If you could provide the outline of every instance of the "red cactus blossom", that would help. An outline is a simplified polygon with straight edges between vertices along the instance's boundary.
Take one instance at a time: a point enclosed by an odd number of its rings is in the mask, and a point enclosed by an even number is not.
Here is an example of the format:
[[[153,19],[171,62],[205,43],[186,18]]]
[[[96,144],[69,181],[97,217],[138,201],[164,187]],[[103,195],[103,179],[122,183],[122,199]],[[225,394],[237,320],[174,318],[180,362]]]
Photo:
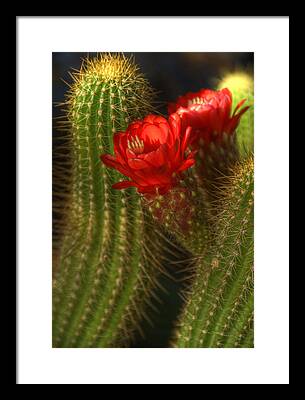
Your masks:
[[[194,151],[187,154],[189,141],[191,133],[191,127],[182,128],[181,120],[177,113],[173,113],[167,120],[163,117],[155,115],[148,115],[142,120],[138,120],[130,124],[125,132],[121,132],[114,135],[114,156],[107,154],[101,156],[101,159],[104,164],[117,170],[130,179],[119,182],[112,186],[116,189],[123,189],[132,186],[136,187],[139,193],[148,194],[158,193],[159,194],[164,194],[179,183],[181,172],[191,167],[194,163]]]
[[[208,144],[211,142],[221,142],[223,133],[233,134],[238,126],[241,116],[246,112],[249,107],[241,108],[246,99],[239,102],[231,115],[232,101],[232,95],[229,89],[227,88],[217,91],[206,89],[202,89],[198,92],[194,93],[189,92],[182,96],[178,97],[176,103],[169,103],[168,108],[169,113],[177,112],[182,119],[183,127],[188,126],[192,126],[192,134],[191,143],[195,148],[200,141]]]

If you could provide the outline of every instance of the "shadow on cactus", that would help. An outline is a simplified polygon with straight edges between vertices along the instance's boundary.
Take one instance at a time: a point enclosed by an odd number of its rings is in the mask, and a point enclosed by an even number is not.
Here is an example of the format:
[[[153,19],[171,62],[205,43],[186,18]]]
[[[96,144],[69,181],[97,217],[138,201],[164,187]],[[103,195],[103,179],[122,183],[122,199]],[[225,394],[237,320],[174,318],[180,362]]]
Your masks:
[[[73,80],[63,104],[64,116],[59,121],[62,131],[54,150],[53,171],[53,347],[134,347],[138,336],[153,335],[157,328],[155,316],[162,312],[171,296],[180,296],[179,308],[170,317],[167,347],[253,347],[254,312],[253,307],[253,184],[253,83],[251,76],[238,88],[240,79],[224,78],[217,89],[202,89],[197,92],[189,92],[168,104],[168,115],[163,114],[155,107],[157,94],[132,58],[121,54],[102,53],[95,57],[85,59],[79,71],[70,73]],[[158,301],[164,278],[176,280],[180,270],[185,282],[163,297],[163,304]]]

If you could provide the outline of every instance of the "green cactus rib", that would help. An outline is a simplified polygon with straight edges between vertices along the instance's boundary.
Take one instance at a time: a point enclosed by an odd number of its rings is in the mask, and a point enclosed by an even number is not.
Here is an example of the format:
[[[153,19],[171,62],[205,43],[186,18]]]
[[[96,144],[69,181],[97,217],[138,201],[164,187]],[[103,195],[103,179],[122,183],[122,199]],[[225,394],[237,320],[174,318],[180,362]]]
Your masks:
[[[202,139],[199,144],[199,149],[196,161],[196,168],[193,169],[193,175],[197,183],[198,187],[205,191],[205,202],[211,203],[219,198],[219,193],[217,190],[218,182],[230,173],[232,167],[240,158],[239,150],[237,144],[236,134],[234,133],[230,135],[223,133],[223,141],[216,144],[213,142],[209,143],[205,143]],[[210,215],[214,214],[211,210]]]
[[[111,186],[122,178],[118,171],[104,168],[99,158],[101,153],[113,153],[113,134],[126,129],[128,122],[141,117],[152,110],[150,103],[154,93],[132,60],[127,59],[122,55],[104,54],[95,59],[85,61],[79,73],[73,74],[74,81],[68,97],[68,124],[71,134],[69,143],[72,162],[72,176],[67,192],[69,205],[60,247],[54,268],[53,291],[53,347],[110,347],[129,339],[131,330],[145,311],[145,300],[148,300],[148,292],[153,288],[156,271],[147,255],[148,244],[144,243],[148,235],[152,241],[153,237],[144,226],[144,220],[139,197],[133,188],[123,191],[114,191]],[[148,281],[146,273],[152,274]]]
[[[183,247],[193,254],[201,253],[206,245],[208,240],[208,231],[204,234],[202,233],[206,226],[208,217],[207,215],[208,211],[205,206],[207,194],[203,188],[199,188],[196,181],[193,177],[189,169],[182,174],[179,186],[173,188],[165,194],[156,196],[155,199],[149,199],[149,201],[142,199],[143,208],[151,216],[157,230],[163,231],[165,235],[170,232]]]
[[[250,109],[243,115],[237,128],[237,134],[236,132],[238,150],[242,158],[246,158],[249,153],[254,151],[254,82],[253,77],[250,73],[244,72],[235,72],[227,75],[219,82],[218,89],[227,88],[231,91],[233,97],[232,110],[234,110],[237,104],[243,99],[247,99],[245,105],[249,105]]]
[[[232,174],[219,190],[225,192],[215,206],[218,210],[218,214],[215,218],[215,227],[213,233],[213,245],[202,256],[198,262],[198,267],[191,287],[185,295],[186,303],[177,325],[176,338],[172,345],[176,347],[253,347],[253,305],[253,288],[254,226],[253,217],[254,203],[253,158],[252,157],[238,164],[232,169]]]
[[[239,311],[238,319],[236,319],[235,323],[227,333],[223,341],[223,347],[229,348],[236,347],[253,347],[254,331],[253,327],[254,319],[254,314],[253,310],[254,306],[254,297],[253,292],[249,292],[248,301],[243,303],[243,304]],[[252,342],[250,342],[250,338],[252,338]]]

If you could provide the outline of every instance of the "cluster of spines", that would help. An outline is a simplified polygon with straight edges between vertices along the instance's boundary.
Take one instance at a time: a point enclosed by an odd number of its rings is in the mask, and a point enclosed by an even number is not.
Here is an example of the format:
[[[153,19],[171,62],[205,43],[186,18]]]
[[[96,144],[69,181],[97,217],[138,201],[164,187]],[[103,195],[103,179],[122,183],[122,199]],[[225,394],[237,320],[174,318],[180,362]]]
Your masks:
[[[253,236],[253,211],[254,207],[253,157],[234,167],[231,176],[221,189],[224,191],[217,206],[221,209],[215,218],[212,245],[202,256],[198,261],[197,269],[191,286],[188,291],[184,294],[186,303],[177,327],[176,338],[172,345],[176,347],[253,347],[253,316],[254,312],[253,285],[254,275],[253,264],[254,241]]]
[[[205,206],[207,199],[207,193],[205,189],[198,187],[197,180],[189,169],[181,174],[181,179],[178,184],[163,195],[158,194],[147,199],[143,196],[142,201],[144,210],[150,215],[155,224],[156,229],[169,233],[174,236],[187,251],[197,254],[202,252],[207,243],[208,237],[207,230],[204,235],[202,233],[206,228],[208,217],[208,210]]]
[[[236,144],[236,138],[234,133],[229,134],[225,133],[218,134],[222,137],[218,142],[211,141],[210,143],[205,143],[203,139],[199,139],[199,147],[196,166],[198,171],[202,174],[203,173],[205,179],[213,179],[215,174],[220,173],[226,174],[230,167],[232,165],[238,160],[239,156]]]
[[[120,55],[105,54],[93,60],[86,60],[79,72],[73,74],[74,82],[70,89],[66,105],[68,114],[67,126],[69,134],[67,147],[69,147],[73,170],[64,172],[73,174],[66,187],[67,203],[64,230],[61,236],[61,246],[54,261],[53,304],[53,347],[108,347],[116,345],[118,337],[128,339],[131,334],[126,330],[130,324],[128,319],[138,319],[145,311],[144,305],[137,304],[149,295],[145,292],[152,290],[156,271],[149,271],[152,275],[148,283],[145,277],[144,263],[148,271],[152,263],[145,250],[149,244],[145,243],[147,232],[144,232],[144,220],[139,199],[133,188],[123,191],[115,191],[110,187],[121,178],[119,173],[105,168],[100,161],[100,153],[113,153],[113,133],[126,129],[130,121],[141,117],[151,110],[152,90],[133,62]]]

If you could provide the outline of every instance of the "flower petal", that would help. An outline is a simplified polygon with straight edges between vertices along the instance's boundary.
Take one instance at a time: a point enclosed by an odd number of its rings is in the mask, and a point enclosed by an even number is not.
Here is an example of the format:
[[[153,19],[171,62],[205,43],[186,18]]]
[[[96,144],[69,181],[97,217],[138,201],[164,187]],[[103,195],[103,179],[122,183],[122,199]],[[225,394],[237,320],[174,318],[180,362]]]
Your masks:
[[[232,102],[232,95],[231,91],[227,88],[224,88],[220,90],[219,93],[221,93],[223,95],[228,96],[228,99],[231,104]]]
[[[128,164],[131,169],[136,169],[134,170],[149,168],[150,166],[151,165],[144,160],[140,158],[129,158],[128,160]]]
[[[111,155],[105,154],[107,155],[101,155],[100,157],[103,163],[108,167],[113,168],[122,173],[122,174],[126,176],[131,177],[131,173],[129,170],[127,165],[122,164],[118,162],[116,158],[115,158]]]
[[[112,188],[115,189],[121,190],[129,187],[138,187],[138,186],[135,182],[129,181],[120,181],[122,182],[118,182],[112,185]]]
[[[176,103],[171,102],[173,103],[168,103],[168,114],[172,114],[172,113],[176,112],[176,111],[178,107],[176,104]]]
[[[236,112],[247,100],[248,99],[244,99],[240,101],[236,106],[234,110],[232,115],[234,116]]]
[[[107,166],[112,168],[116,168],[121,163],[118,163],[117,159],[111,155],[107,154],[105,154],[100,156],[101,161]]]
[[[177,171],[178,172],[184,171],[185,170],[189,168],[195,164],[195,159],[191,158],[193,159],[188,159],[184,161],[182,165],[181,165]]]
[[[166,162],[166,152],[167,146],[164,144],[163,144],[155,151],[150,152],[139,156],[140,157],[142,156],[147,163],[149,163],[149,167],[150,166],[158,167],[164,165]]]
[[[182,157],[190,141],[192,130],[192,129],[189,125],[186,130],[181,144],[181,151]]]
[[[126,153],[127,143],[127,134],[123,132],[119,132],[121,133],[117,133],[113,136],[114,148],[115,155],[117,159],[117,161],[121,163],[122,164],[126,163],[127,159]]]
[[[250,107],[251,106],[247,106],[245,107],[238,112],[234,117],[238,117],[240,120],[240,118]]]

